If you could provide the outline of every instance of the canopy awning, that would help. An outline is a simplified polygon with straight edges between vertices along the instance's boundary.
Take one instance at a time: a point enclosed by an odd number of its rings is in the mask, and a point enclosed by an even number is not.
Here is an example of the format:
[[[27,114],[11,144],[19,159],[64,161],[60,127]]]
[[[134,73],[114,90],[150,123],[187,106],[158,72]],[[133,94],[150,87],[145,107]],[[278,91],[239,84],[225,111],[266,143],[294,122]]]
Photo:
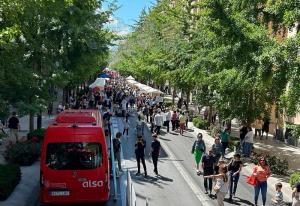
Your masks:
[[[125,79],[127,80],[136,80],[131,76],[130,76]]]
[[[96,82],[93,82],[90,86],[89,84],[89,88],[93,89],[93,88],[97,87],[101,87],[101,88],[105,86],[106,82],[107,81],[103,78],[98,78],[94,81]]]

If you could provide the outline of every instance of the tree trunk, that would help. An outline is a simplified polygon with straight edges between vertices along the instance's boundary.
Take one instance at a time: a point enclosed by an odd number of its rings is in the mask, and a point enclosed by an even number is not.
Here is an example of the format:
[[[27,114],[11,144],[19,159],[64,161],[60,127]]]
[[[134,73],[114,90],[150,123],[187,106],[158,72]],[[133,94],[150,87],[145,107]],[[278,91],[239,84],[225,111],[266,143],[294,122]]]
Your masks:
[[[29,114],[29,130],[31,133],[34,129],[34,114],[35,113],[31,112]]]
[[[37,116],[37,129],[41,129],[42,127],[42,111],[40,110]]]
[[[190,97],[190,91],[187,91],[187,97],[186,101],[187,105],[186,106],[186,110],[189,111],[189,107]]]
[[[212,121],[211,122],[212,118],[212,113],[213,109],[212,106],[209,106],[209,111],[208,118],[208,122],[211,123]]]
[[[174,106],[175,104],[176,90],[176,89],[174,86],[172,97],[172,102]]]

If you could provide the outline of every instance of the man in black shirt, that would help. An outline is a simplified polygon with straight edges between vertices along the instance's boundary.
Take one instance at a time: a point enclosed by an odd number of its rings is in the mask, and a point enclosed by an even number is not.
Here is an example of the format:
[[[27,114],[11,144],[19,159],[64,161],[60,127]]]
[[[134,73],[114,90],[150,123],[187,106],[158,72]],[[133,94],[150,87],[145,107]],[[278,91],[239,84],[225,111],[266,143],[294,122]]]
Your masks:
[[[113,139],[114,155],[118,163],[118,168],[120,172],[122,172],[121,163],[121,143],[120,139],[122,135],[121,131],[120,133],[119,131],[116,135],[116,138]]]
[[[214,159],[213,151],[214,150],[210,149],[208,154],[205,154],[202,158],[202,160],[203,176],[207,176],[215,174],[214,173],[215,157]],[[205,194],[208,194],[208,188],[211,196],[212,190],[212,179],[210,178],[204,178],[204,182]],[[208,184],[209,182],[209,186]]]
[[[247,127],[245,122],[241,123],[244,125],[240,128],[240,150],[242,150],[243,146],[243,142],[246,135],[248,131]]]
[[[229,201],[232,201],[232,197],[235,196],[236,191],[238,182],[239,180],[240,173],[243,165],[242,161],[240,159],[240,154],[235,154],[233,158],[229,164],[228,167],[230,181],[229,182]]]
[[[135,151],[137,163],[138,171],[136,174],[137,175],[141,174],[140,173],[140,162],[142,162],[145,177],[147,177],[147,173],[145,161],[145,153],[146,141],[141,137],[143,136],[139,136],[135,144]]]
[[[157,164],[158,162],[158,158],[160,154],[160,150],[161,146],[159,141],[157,139],[157,134],[153,134],[153,136],[152,134],[153,140],[151,144],[151,154],[154,167],[154,172],[157,176],[158,174]]]
[[[16,138],[16,142],[18,142],[18,132],[20,128],[19,121],[19,120],[16,116],[16,112],[13,112],[12,115],[13,116],[9,118],[8,123],[8,127],[10,130],[10,137],[13,141],[14,136]]]

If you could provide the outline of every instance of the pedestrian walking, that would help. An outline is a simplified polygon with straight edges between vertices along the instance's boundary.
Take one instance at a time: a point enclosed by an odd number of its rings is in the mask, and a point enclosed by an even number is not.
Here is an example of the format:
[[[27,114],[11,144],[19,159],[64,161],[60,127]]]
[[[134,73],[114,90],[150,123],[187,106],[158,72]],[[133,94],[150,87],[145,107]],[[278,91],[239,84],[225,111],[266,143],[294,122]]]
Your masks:
[[[226,149],[228,148],[230,135],[229,132],[228,128],[225,128],[221,133],[220,135],[222,147],[222,156],[224,157]]]
[[[265,160],[265,158],[260,158],[259,162],[258,163],[253,169],[253,177],[255,177],[257,181],[257,183],[254,187],[254,193],[255,191],[254,198],[255,206],[257,206],[259,196],[260,191],[261,193],[263,205],[264,206],[266,205],[267,189],[267,179],[269,178],[270,174],[270,169]]]
[[[223,147],[220,141],[220,139],[221,138],[217,137],[215,138],[215,142],[212,146],[213,153],[215,157],[216,162],[219,162],[219,158],[220,159],[222,155]]]
[[[240,134],[240,145],[239,150],[242,154],[244,146],[244,144],[243,146],[244,140],[244,139],[248,131],[248,126],[247,128],[246,123],[244,120],[242,123],[242,127],[239,128]]]
[[[276,192],[273,198],[272,199],[272,205],[277,206],[281,206],[285,205],[283,201],[283,194],[281,190],[282,190],[282,185],[279,181],[279,183],[276,183],[275,186]]]
[[[248,127],[248,131],[244,139],[243,146],[243,156],[248,157],[250,157],[254,141],[253,138],[254,135],[251,127]]]
[[[188,110],[187,112],[186,110],[184,114],[185,116],[185,128],[187,131],[188,127],[189,115],[189,114]]]
[[[208,194],[208,189],[209,191],[209,195],[212,195],[212,180],[213,179],[209,178],[206,177],[214,174],[214,171],[215,159],[213,155],[213,151],[211,148],[208,153],[208,154],[203,155],[201,163],[202,163],[203,172],[204,182],[205,194]]]
[[[18,137],[18,133],[20,129],[19,119],[16,116],[16,112],[12,112],[12,116],[9,118],[8,123],[9,132],[11,141],[14,142],[14,137],[16,140],[17,143],[19,141]]]
[[[262,133],[261,135],[262,130],[263,122],[259,116],[258,119],[256,119],[254,123],[255,133],[255,137],[257,137],[257,133],[260,139],[263,137],[261,137]]]
[[[48,104],[47,111],[49,119],[51,118],[53,110],[53,103],[51,102]]]
[[[197,175],[200,175],[199,166],[199,164],[203,154],[205,154],[206,148],[204,140],[203,142],[203,137],[202,133],[200,133],[197,135],[197,139],[193,144],[191,153],[194,154],[196,165],[196,169]]]
[[[146,116],[146,121],[149,122],[149,109],[148,105],[145,105],[143,109],[143,115]]]
[[[126,117],[127,110],[127,106],[128,104],[126,98],[123,98],[122,102],[121,100],[122,115],[124,117]]]
[[[156,128],[156,132],[158,136],[160,133],[161,127],[163,126],[164,120],[163,115],[161,113],[161,109],[158,109],[157,112],[157,114],[155,114],[154,119],[154,124]]]
[[[167,108],[166,111],[165,116],[165,120],[164,125],[166,126],[168,134],[169,132],[170,123],[171,119],[171,114],[170,109]]]
[[[153,134],[153,136],[152,134],[153,140],[151,144],[151,154],[152,160],[154,167],[154,172],[157,176],[158,174],[158,170],[157,166],[158,162],[158,158],[160,154],[161,145],[157,138],[158,138],[157,134]]]
[[[143,136],[144,134],[144,123],[142,119],[141,115],[138,115],[137,126],[136,125],[137,132],[137,136]]]
[[[229,177],[229,201],[232,201],[232,197],[235,197],[238,183],[243,164],[241,160],[240,159],[240,154],[235,154],[233,158],[230,163],[229,163],[227,167],[228,167]]]
[[[123,134],[124,135],[126,131],[126,133],[127,137],[129,133],[129,129],[130,123],[128,117],[125,117],[125,119],[123,123],[124,127]]]
[[[137,171],[136,175],[140,175],[140,163],[142,163],[144,171],[144,176],[147,177],[147,172],[145,160],[145,153],[146,141],[142,138],[144,137],[140,136],[137,139],[137,140],[135,144],[135,152],[136,156],[137,164],[138,171]]]
[[[176,111],[174,109],[171,119],[172,126],[172,130],[173,132],[176,128],[177,130],[177,125],[178,115]]]
[[[182,112],[179,117],[179,128],[180,130],[179,131],[182,136],[185,129],[186,119],[186,118],[184,114]]]
[[[292,196],[292,206],[300,206],[300,183],[297,183],[293,189]]]
[[[264,122],[262,128],[262,138],[264,134],[265,132],[266,134],[266,139],[268,139],[269,127],[270,122],[268,117],[267,116],[264,120]]]
[[[219,174],[206,176],[204,177],[209,178],[215,179],[216,182],[213,188],[216,193],[217,198],[218,206],[224,206],[224,199],[228,191],[228,183],[227,170],[226,166],[223,166],[219,167]]]
[[[120,141],[122,134],[123,133],[119,132],[115,135],[117,136],[113,139],[114,155],[118,163],[118,168],[120,172],[122,172],[121,161],[121,141]]]

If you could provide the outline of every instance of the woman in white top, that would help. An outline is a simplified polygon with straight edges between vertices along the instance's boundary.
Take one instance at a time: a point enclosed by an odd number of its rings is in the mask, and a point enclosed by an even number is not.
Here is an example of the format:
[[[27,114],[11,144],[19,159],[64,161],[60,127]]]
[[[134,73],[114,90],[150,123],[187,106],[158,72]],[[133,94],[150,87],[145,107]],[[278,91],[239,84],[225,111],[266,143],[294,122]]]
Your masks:
[[[300,197],[299,199],[300,195],[300,183],[297,183],[294,189],[293,188],[292,199],[292,206],[300,206]]]
[[[127,136],[128,136],[129,130],[129,122],[128,117],[126,117],[123,124],[124,124],[123,136],[125,133],[125,131]]]
[[[250,155],[252,150],[254,139],[253,141],[254,134],[251,127],[248,127],[247,129],[248,131],[244,139],[243,144],[243,155],[246,157],[250,157]]]
[[[228,182],[227,169],[226,165],[220,165],[219,170],[219,174],[214,175],[204,176],[204,178],[213,178],[217,181],[216,182],[213,189],[216,193],[217,197],[218,206],[224,206],[224,199],[228,191],[228,186],[229,186]]]

